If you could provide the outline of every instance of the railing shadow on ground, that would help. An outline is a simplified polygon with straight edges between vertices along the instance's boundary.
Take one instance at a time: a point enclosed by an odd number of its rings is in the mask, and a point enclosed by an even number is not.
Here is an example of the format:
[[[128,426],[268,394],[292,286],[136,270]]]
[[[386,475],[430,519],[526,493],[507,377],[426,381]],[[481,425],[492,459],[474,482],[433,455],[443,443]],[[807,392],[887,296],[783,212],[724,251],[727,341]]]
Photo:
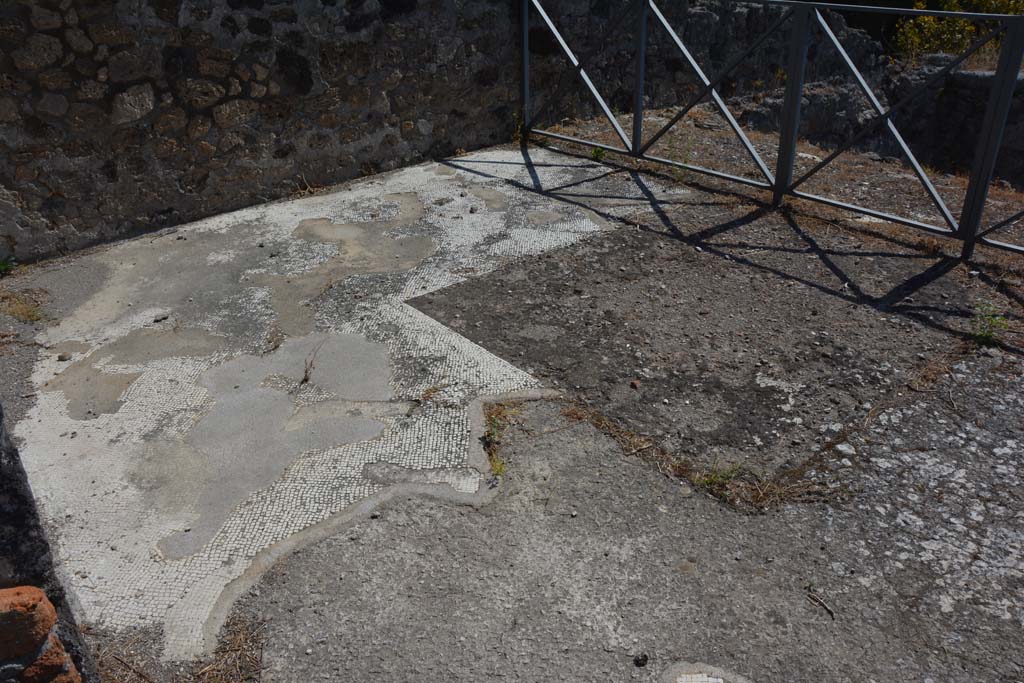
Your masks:
[[[627,155],[639,160],[680,168],[745,186],[771,190],[773,206],[780,206],[784,198],[791,197],[884,220],[961,241],[961,260],[970,260],[978,243],[1024,255],[1024,245],[1000,241],[988,236],[1001,226],[980,226],[1024,56],[1024,15],[957,12],[787,0],[761,0],[759,4],[779,11],[773,23],[753,41],[731,57],[713,78],[706,74],[680,35],[662,12],[655,0],[622,0],[617,17],[587,54],[574,51],[540,0],[521,0],[521,96],[523,133]],[[962,211],[956,217],[932,182],[929,171],[919,162],[894,123],[894,115],[929,90],[941,85],[943,79],[980,50],[999,41],[999,58],[981,127]],[[845,11],[954,19],[977,23],[980,34],[969,47],[889,107],[882,102],[833,30],[828,16]],[[843,153],[881,128],[891,136],[944,221],[938,225],[798,189]],[[817,31],[834,50],[875,114],[860,130],[799,177],[794,177],[805,75],[811,38]],[[785,87],[774,172],[752,144],[719,91],[731,73],[756,50],[779,33],[786,33]],[[655,144],[701,102],[709,98],[739,140],[763,177],[754,179],[649,153]],[[644,136],[645,85],[649,27],[663,31],[703,87],[651,136]],[[628,135],[589,74],[598,53],[612,36],[635,30],[632,129]],[[617,136],[611,144],[575,137],[536,126],[539,120],[566,91],[564,87],[570,74],[578,77]],[[570,68],[564,70],[553,93],[538,107],[532,107],[530,28],[534,15],[558,45]]]
[[[909,297],[952,273],[962,262],[959,258],[943,254],[936,255],[916,242],[892,233],[852,226],[843,226],[845,231],[869,237],[872,242],[892,245],[892,249],[837,250],[821,244],[803,222],[820,220],[815,214],[788,206],[777,208],[763,197],[733,189],[722,189],[698,183],[686,183],[689,188],[708,195],[741,202],[752,207],[747,212],[693,232],[688,232],[677,225],[666,209],[679,202],[657,198],[645,177],[664,179],[668,183],[679,183],[663,174],[631,168],[605,159],[599,165],[612,168],[594,176],[551,187],[544,187],[537,167],[581,168],[579,164],[534,164],[528,144],[521,144],[522,166],[530,178],[528,183],[486,172],[487,165],[521,165],[517,162],[453,158],[441,161],[444,166],[481,177],[505,182],[518,189],[591,212],[611,224],[631,225],[654,237],[673,240],[701,250],[705,254],[790,282],[805,286],[846,302],[871,308],[881,313],[902,316],[965,343],[973,339],[970,331],[944,323],[943,319],[970,320],[976,314],[970,308],[953,303],[943,306],[920,304],[906,301]],[[845,256],[921,261],[923,268],[893,285],[882,295],[871,295],[834,259]],[[723,243],[714,239],[773,216],[781,216],[786,229],[804,244],[803,248],[745,241]],[[826,272],[843,284],[839,287],[775,265],[758,262],[737,252],[742,250],[797,256],[812,254],[824,267]],[[639,223],[602,209],[587,199],[617,199],[639,202],[655,216],[658,226]],[[565,193],[565,189],[583,189],[586,185],[616,175],[628,176],[638,190],[638,195],[617,197],[604,194]],[[981,261],[970,264],[979,282],[992,291],[1024,306],[1024,298],[1010,289]],[[1024,356],[1024,346],[997,339],[995,345],[1004,351]],[[590,161],[585,155],[562,149],[549,148],[558,153],[581,160]],[[1021,314],[1007,314],[1006,319],[1019,323],[1024,321]]]

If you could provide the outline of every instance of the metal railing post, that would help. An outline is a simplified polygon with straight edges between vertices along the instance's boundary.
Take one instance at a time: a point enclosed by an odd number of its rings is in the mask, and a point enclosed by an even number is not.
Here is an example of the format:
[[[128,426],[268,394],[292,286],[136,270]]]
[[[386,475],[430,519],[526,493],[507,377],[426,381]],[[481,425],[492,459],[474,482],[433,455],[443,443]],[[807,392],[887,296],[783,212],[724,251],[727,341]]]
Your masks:
[[[631,154],[637,157],[641,156],[644,108],[644,96],[647,38],[647,31],[649,0],[637,0],[640,4],[636,42],[636,70],[634,88],[634,101]]]
[[[521,45],[522,54],[521,65],[522,69],[521,78],[522,117],[521,121],[522,129],[521,134],[523,141],[527,139],[531,123],[530,116],[530,68],[529,45],[529,34],[530,0],[522,0],[521,7],[521,22],[522,26]]]
[[[961,254],[962,261],[972,257],[978,237],[977,233],[982,219],[989,189],[1018,80],[1021,65],[1024,60],[1024,18],[1016,18],[1007,22],[999,59],[984,117],[959,225],[959,238],[964,242]]]
[[[792,181],[795,161],[797,136],[799,127],[800,113],[805,67],[809,40],[812,10],[808,7],[800,7],[795,9],[787,64],[785,97],[783,107],[777,162],[773,192],[773,206],[779,206]]]

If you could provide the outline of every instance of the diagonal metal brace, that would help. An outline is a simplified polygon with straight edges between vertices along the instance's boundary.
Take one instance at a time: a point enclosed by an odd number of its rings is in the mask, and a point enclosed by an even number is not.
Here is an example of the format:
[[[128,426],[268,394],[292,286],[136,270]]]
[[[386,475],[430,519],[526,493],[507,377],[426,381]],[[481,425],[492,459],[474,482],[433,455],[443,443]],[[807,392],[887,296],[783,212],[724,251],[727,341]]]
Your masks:
[[[533,5],[573,66],[577,71],[579,75],[620,139],[627,149],[631,147],[631,143],[605,101],[597,90],[593,83],[578,59],[555,26],[538,0],[532,0]]]
[[[600,55],[608,40],[621,26],[629,21],[632,14],[639,5],[633,3],[626,3],[620,13],[612,20],[591,49],[585,54],[577,55],[582,68],[588,68],[593,66],[595,58]],[[537,121],[558,101],[570,74],[570,70],[565,70],[560,74],[553,93],[543,101],[542,105],[531,114],[529,109],[524,109],[524,128],[528,130],[532,129]],[[522,21],[524,26],[529,27],[529,9],[532,4],[532,0],[523,0],[524,13]],[[523,32],[525,43],[528,49],[528,40],[529,32],[526,28]],[[524,76],[524,83],[528,83],[528,76]]]
[[[745,50],[730,61],[715,78],[709,81],[694,98],[649,140],[641,147],[641,154],[645,153],[666,133],[710,93],[748,56],[758,48],[788,20],[793,14],[793,10],[789,9]]]
[[[911,103],[941,80],[948,74],[1003,31],[1002,26],[994,29],[974,42],[966,51],[931,76],[923,83],[891,107],[883,114],[870,121],[856,134],[834,150],[824,159],[819,162],[790,185],[786,192],[792,193],[802,184],[844,152],[852,147],[869,135],[882,124]]]
[[[1015,214],[994,224],[978,234],[976,239],[982,239],[988,235],[1012,224],[1024,218],[1024,210],[1023,210]]]
[[[723,99],[713,86],[709,91],[712,99],[729,125],[740,140],[749,155],[769,183],[774,183],[774,177],[726,105]],[[675,45],[690,65],[699,79],[706,88],[712,83],[653,0],[648,0],[650,8],[657,19],[668,33]]]
[[[907,158],[910,164],[938,210],[952,230],[957,230],[957,222],[891,119],[886,117],[886,125]],[[879,116],[885,115],[885,109],[826,21],[820,10],[815,9],[815,13],[817,22],[836,49],[846,66],[853,76],[858,86],[870,103],[872,107]]]

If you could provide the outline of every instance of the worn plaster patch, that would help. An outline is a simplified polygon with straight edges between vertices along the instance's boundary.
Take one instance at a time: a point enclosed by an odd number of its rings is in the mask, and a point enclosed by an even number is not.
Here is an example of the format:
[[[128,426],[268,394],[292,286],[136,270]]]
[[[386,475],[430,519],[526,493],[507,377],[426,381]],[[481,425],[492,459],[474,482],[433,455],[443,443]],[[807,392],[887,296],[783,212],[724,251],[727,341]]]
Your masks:
[[[221,526],[229,512],[250,494],[274,482],[286,467],[302,453],[372,439],[384,428],[378,420],[348,413],[346,405],[331,398],[350,398],[385,401],[391,398],[385,349],[354,335],[317,334],[289,340],[268,356],[241,356],[205,371],[198,380],[210,392],[214,407],[187,434],[186,441],[193,451],[205,455],[204,477],[195,504],[196,522],[160,541],[159,547],[165,557],[176,559],[197,552]],[[270,376],[292,378],[291,387],[313,384],[327,391],[314,405],[297,405],[291,389],[266,387],[264,380]],[[338,367],[348,369],[344,374],[337,372]]]
[[[43,391],[61,391],[67,402],[69,415],[76,420],[93,419],[101,414],[116,412],[122,404],[122,396],[142,373],[128,367],[160,359],[172,358],[176,356],[205,355],[215,352],[222,344],[222,340],[201,330],[191,329],[158,329],[144,328],[133,331],[115,342],[102,347],[102,351],[75,361],[42,386]],[[76,348],[74,343],[63,343],[61,349]]]

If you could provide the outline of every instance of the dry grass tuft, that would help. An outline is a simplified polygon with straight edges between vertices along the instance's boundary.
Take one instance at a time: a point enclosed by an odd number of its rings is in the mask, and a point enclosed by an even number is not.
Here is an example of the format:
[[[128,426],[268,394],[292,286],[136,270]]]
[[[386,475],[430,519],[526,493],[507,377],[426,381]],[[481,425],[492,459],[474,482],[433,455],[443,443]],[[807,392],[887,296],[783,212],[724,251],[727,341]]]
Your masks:
[[[500,477],[507,473],[507,465],[500,453],[502,441],[502,436],[519,412],[518,404],[494,403],[484,407],[485,430],[481,440],[488,459],[492,474],[496,477]]]
[[[294,181],[295,187],[289,195],[289,198],[298,198],[316,195],[330,188],[329,186],[318,184],[313,185],[309,183],[304,174],[299,174]]]
[[[722,468],[715,465],[710,468],[697,468],[686,459],[668,452],[651,439],[625,429],[599,412],[578,404],[563,407],[562,414],[571,420],[587,422],[616,441],[626,455],[637,456],[655,465],[661,473],[671,478],[684,481],[716,498],[737,508],[748,511],[761,511],[774,506],[820,498],[828,490],[819,484],[803,479],[798,472],[786,472],[767,478],[738,465]]]
[[[131,638],[104,640],[95,648],[95,662],[100,681],[107,683],[152,683],[169,680],[162,672],[163,668],[157,661],[151,645],[152,633],[140,631],[134,634]],[[87,625],[82,630],[87,637],[94,635]]]
[[[43,318],[41,306],[41,293],[33,290],[14,291],[8,290],[0,290],[0,312],[23,322],[37,322]]]
[[[228,621],[223,630],[221,639],[211,661],[197,669],[193,679],[199,683],[238,683],[261,680],[265,624],[255,624],[239,620]]]
[[[140,632],[129,638],[118,639],[85,632],[99,638],[99,644],[96,648],[95,661],[100,680],[106,683],[254,683],[261,680],[263,653],[265,642],[265,624],[250,622],[234,617],[226,623],[221,632],[219,643],[211,658],[186,666],[164,663],[159,660],[159,634],[149,630]]]
[[[433,401],[438,394],[439,394],[450,385],[446,383],[446,384],[433,385],[425,390],[421,395],[419,399],[420,403],[427,403]]]

